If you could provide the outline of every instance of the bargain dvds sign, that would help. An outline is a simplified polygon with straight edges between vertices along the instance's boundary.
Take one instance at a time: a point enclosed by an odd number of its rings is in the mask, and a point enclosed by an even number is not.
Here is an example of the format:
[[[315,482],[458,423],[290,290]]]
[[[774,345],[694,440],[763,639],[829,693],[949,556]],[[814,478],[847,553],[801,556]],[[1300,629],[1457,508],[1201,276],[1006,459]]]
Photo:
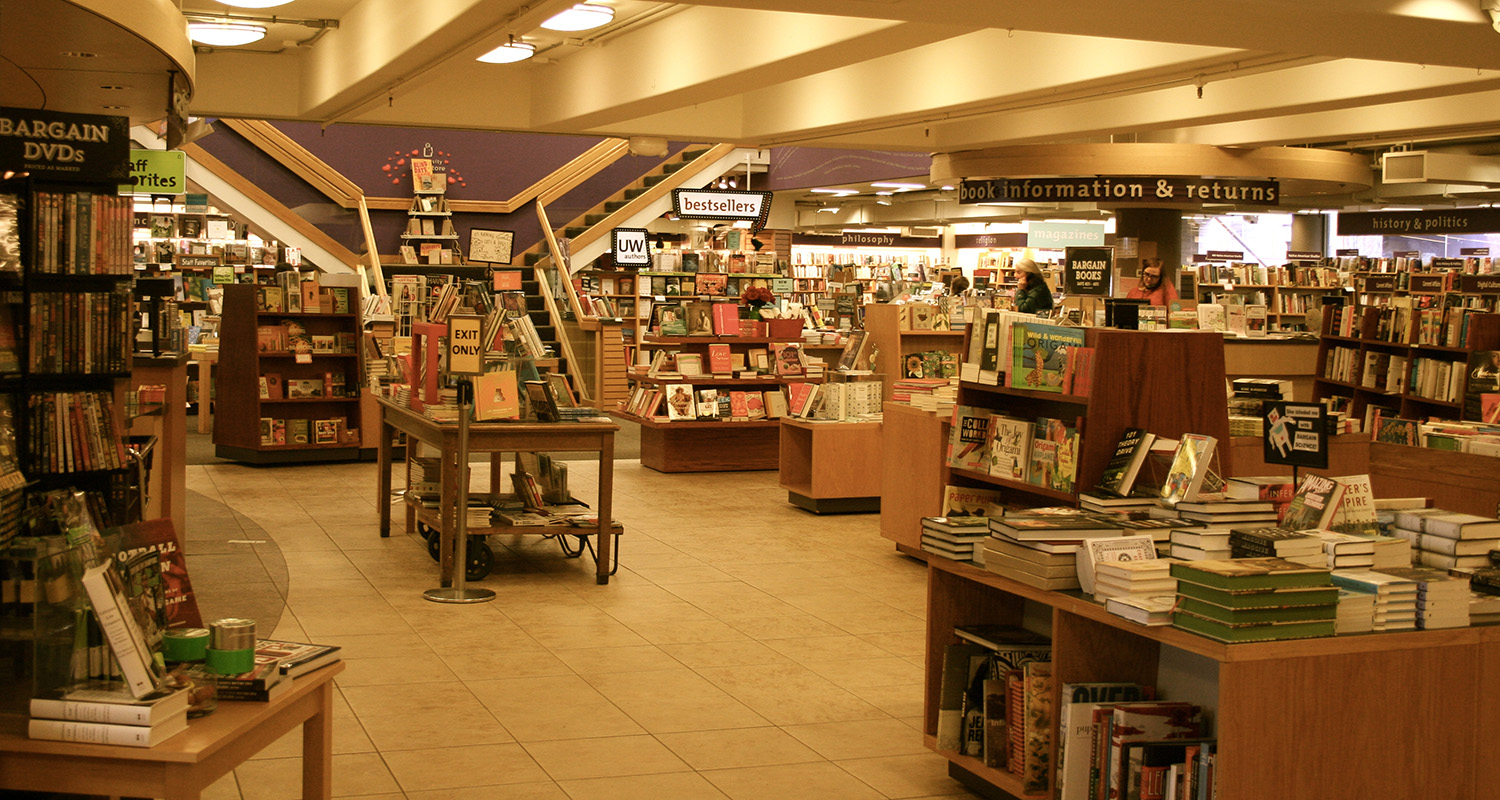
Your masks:
[[[128,120],[124,117],[76,114],[30,109],[0,108],[0,169],[28,172],[36,176],[86,181],[93,180],[126,180],[129,176],[129,157]]]

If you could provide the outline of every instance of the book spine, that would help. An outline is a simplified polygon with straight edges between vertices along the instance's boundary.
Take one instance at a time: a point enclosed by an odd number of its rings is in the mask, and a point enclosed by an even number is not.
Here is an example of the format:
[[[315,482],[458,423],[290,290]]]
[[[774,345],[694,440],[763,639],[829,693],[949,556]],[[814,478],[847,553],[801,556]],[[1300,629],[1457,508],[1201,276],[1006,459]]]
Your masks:
[[[31,700],[30,711],[31,718],[58,721],[97,723],[113,725],[148,726],[152,724],[153,706],[89,702],[80,702],[46,698],[35,698]]]
[[[243,683],[223,679],[221,675],[217,682],[217,697],[222,700],[250,701],[267,702],[270,698],[270,687],[259,687],[255,684]]]
[[[152,728],[145,726],[115,725],[89,722],[78,722],[48,719],[31,719],[28,726],[28,736],[33,739],[138,747],[151,747]]]

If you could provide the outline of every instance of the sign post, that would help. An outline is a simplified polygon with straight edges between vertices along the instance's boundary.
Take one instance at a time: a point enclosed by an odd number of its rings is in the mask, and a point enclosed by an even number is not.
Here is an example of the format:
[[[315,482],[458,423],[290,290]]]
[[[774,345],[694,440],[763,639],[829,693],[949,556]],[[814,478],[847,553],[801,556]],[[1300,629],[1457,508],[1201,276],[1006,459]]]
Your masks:
[[[469,604],[492,601],[496,596],[495,592],[488,589],[467,587],[468,555],[468,513],[470,474],[469,461],[469,427],[474,399],[471,377],[482,372],[484,348],[481,342],[483,316],[454,314],[448,317],[447,367],[450,374],[461,376],[458,387],[460,409],[457,452],[458,508],[452,511],[456,517],[454,568],[453,586],[425,590],[424,597],[430,601],[449,604]]]

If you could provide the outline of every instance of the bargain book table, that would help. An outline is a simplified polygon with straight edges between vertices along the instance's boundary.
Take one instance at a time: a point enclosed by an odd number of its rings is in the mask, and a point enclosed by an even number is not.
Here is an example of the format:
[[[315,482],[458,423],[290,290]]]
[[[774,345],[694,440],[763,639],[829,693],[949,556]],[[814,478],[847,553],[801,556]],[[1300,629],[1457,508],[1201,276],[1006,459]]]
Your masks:
[[[346,667],[339,662],[294,679],[292,689],[271,702],[221,702],[213,714],[190,722],[187,730],[150,749],[27,739],[25,716],[0,717],[0,789],[191,800],[228,772],[299,725],[303,728],[302,798],[324,800],[332,796],[332,716],[333,678]]]
[[[612,525],[612,479],[614,434],[620,428],[612,422],[576,423],[490,422],[469,424],[469,451],[491,453],[490,492],[499,494],[501,452],[593,452],[598,454],[597,532],[596,583],[607,584],[615,562],[614,536],[622,532],[619,525]],[[459,424],[434,422],[420,413],[381,398],[378,402],[381,418],[378,445],[378,495],[381,537],[389,537],[392,451],[392,437],[396,430],[441,452],[441,493],[437,514],[433,515],[440,540],[442,586],[450,586],[453,578],[453,535],[456,530],[459,490],[457,457]],[[470,530],[470,534],[578,534],[589,529],[544,527],[494,527]],[[409,500],[406,505],[407,531],[415,529],[419,509]],[[413,448],[407,447],[408,459],[413,455]]]

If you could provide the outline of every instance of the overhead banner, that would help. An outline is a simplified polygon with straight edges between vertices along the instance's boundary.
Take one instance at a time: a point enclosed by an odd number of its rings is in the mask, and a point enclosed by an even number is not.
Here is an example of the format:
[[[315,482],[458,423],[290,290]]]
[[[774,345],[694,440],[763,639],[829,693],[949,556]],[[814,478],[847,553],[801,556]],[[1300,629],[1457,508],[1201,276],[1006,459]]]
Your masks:
[[[128,179],[130,150],[127,117],[76,114],[43,110],[0,107],[0,170],[31,172],[32,176],[81,181],[123,181]]]
[[[1026,247],[1058,249],[1076,246],[1081,247],[1099,247],[1105,244],[1105,225],[1093,223],[1028,222]]]
[[[130,154],[130,174],[128,182],[120,184],[119,190],[121,194],[178,195],[186,193],[185,164],[185,153],[177,150],[157,150],[131,149]]]
[[[614,266],[649,267],[651,262],[647,229],[615,228],[612,232],[611,249]]]
[[[1088,296],[1110,296],[1112,292],[1113,260],[1113,249],[1105,247],[1068,247],[1064,264],[1064,292],[1069,295]]]
[[[1117,204],[1163,204],[1242,203],[1274,206],[1280,203],[1280,181],[1264,180],[1142,176],[1109,176],[1099,177],[963,180],[959,188],[959,204],[1047,202],[1091,202]]]
[[[806,234],[794,235],[792,244],[796,245],[846,247],[937,248],[942,247],[942,239],[938,237],[927,237],[907,236],[897,233],[888,233],[845,231],[838,235]]]
[[[758,230],[765,226],[771,205],[773,193],[765,192],[726,190],[703,190],[673,189],[673,212],[678,218],[712,220],[751,220],[753,229]]]
[[[1500,208],[1473,208],[1437,211],[1371,212],[1342,212],[1337,215],[1337,234],[1341,236],[1473,233],[1500,233]]]

